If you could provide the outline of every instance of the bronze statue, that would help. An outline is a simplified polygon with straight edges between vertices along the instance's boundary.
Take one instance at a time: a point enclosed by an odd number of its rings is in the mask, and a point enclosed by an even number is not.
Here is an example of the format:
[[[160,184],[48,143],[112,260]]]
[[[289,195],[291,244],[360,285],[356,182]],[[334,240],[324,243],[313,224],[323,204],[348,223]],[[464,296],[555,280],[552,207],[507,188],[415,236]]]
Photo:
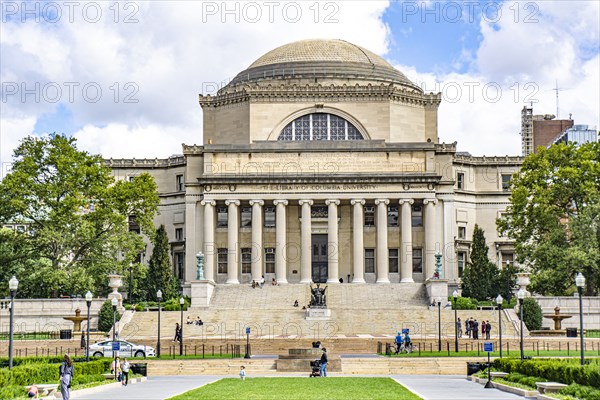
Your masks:
[[[321,288],[319,283],[316,284],[316,287],[313,287],[311,282],[310,286],[311,290],[311,300],[310,307],[326,307],[326,294],[325,294],[327,287]]]

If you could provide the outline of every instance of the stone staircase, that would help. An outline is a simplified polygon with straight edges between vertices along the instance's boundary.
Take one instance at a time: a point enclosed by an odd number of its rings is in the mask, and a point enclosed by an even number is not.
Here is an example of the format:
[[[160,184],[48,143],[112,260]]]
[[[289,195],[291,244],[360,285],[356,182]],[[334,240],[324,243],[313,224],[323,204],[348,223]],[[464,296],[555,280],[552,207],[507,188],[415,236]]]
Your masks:
[[[302,306],[308,304],[310,296],[309,285],[296,285],[274,286],[266,285],[262,288],[253,289],[248,286],[217,285],[210,307],[189,309],[183,313],[184,322],[188,315],[194,320],[199,316],[204,322],[203,326],[184,324],[184,336],[188,339],[204,340],[211,339],[245,339],[245,327],[251,327],[251,339],[310,338],[317,340],[332,338],[392,338],[401,328],[410,328],[411,336],[415,339],[437,338],[438,332],[438,308],[428,308],[424,288],[422,284],[356,285],[329,285],[327,291],[327,302],[332,314],[329,320],[307,320]],[[151,339],[157,337],[157,312],[137,312],[132,317],[130,323],[122,328],[121,338]],[[175,323],[181,320],[180,312],[163,312],[161,314],[161,327],[162,339],[173,336]],[[493,329],[497,329],[498,314],[497,310],[479,311],[457,311],[462,321],[469,317],[491,321]],[[442,337],[454,338],[454,311],[447,307],[441,310]],[[515,335],[513,324],[503,312],[503,333],[508,336]],[[300,307],[292,307],[295,300],[299,302]]]

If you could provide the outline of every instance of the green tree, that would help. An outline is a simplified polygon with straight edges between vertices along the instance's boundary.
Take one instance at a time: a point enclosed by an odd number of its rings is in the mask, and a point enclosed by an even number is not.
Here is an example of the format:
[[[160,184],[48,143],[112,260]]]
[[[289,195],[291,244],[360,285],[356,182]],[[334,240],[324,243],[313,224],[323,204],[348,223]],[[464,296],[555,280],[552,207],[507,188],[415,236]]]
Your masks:
[[[154,246],[151,257],[149,261],[147,279],[146,283],[147,295],[147,300],[156,300],[156,291],[160,289],[163,294],[163,299],[168,300],[178,295],[178,284],[173,274],[168,237],[164,225],[161,225],[156,231],[153,241]]]
[[[523,321],[526,326],[528,330],[540,330],[542,326],[542,312],[541,308],[535,299],[530,297],[526,297],[523,302]]]
[[[547,149],[540,148],[537,153],[526,158],[519,172],[511,181],[512,192],[510,198],[511,205],[504,216],[497,221],[500,234],[515,240],[518,261],[529,266],[533,273],[530,288],[536,292],[547,295],[570,295],[574,290],[574,276],[581,271],[586,277],[586,295],[597,295],[600,284],[600,143],[589,143],[578,147],[571,143],[554,145]]]
[[[17,277],[24,279],[31,275],[36,278],[33,295],[43,297],[79,293],[91,290],[98,294],[106,292],[106,274],[110,272],[123,273],[134,258],[144,247],[142,235],[129,231],[128,218],[133,214],[143,233],[153,230],[153,220],[159,201],[155,182],[149,174],[141,174],[131,181],[115,180],[102,158],[77,149],[75,139],[53,134],[42,138],[26,137],[14,152],[14,163],[11,171],[0,184],[0,222],[20,223],[28,227],[28,235],[21,235],[22,246],[28,249],[27,255],[18,262],[37,266]]]
[[[102,332],[109,332],[113,325],[113,310],[112,306],[111,301],[108,300],[103,303],[99,312],[98,330]],[[116,313],[116,321],[119,321],[121,316],[117,310]]]
[[[496,286],[498,281],[499,271],[497,266],[489,260],[488,253],[488,247],[486,243],[485,234],[483,230],[477,225],[475,225],[472,239],[470,259],[464,271],[462,278],[462,296],[469,297],[479,300],[488,300],[496,297],[498,293],[498,289]]]

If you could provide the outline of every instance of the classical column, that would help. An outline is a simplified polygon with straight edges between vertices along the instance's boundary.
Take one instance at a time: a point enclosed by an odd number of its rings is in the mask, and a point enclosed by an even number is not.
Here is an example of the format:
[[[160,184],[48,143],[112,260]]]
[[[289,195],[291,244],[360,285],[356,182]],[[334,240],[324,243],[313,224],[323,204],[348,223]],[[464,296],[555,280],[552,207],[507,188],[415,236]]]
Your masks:
[[[238,208],[240,204],[240,200],[226,200],[225,204],[228,206],[228,254],[227,284],[239,284],[238,276],[239,256],[239,233]]]
[[[299,200],[299,204],[302,208],[301,219],[301,268],[300,283],[309,283],[312,281],[311,260],[312,236],[311,215],[311,207],[313,204],[313,200]]]
[[[389,199],[376,199],[375,203],[377,206],[377,227],[376,264],[377,279],[375,283],[390,283],[388,276],[389,268],[389,262],[387,218],[388,217],[387,206],[389,203]]]
[[[216,202],[213,200],[204,200],[200,203],[205,207],[204,212],[204,219],[203,223],[204,227],[204,235],[203,250],[205,257],[205,270],[204,272],[206,280],[213,281],[214,283],[215,271],[215,266],[216,248],[214,240],[215,232],[215,211]]]
[[[456,234],[456,226],[455,219],[456,217],[454,203],[453,199],[443,199],[443,212],[444,234],[444,244],[443,271],[442,278],[452,278],[457,279],[458,275],[456,271],[456,255],[454,237]]]
[[[251,224],[252,228],[251,236],[252,234],[251,263],[251,270],[252,280],[258,282],[262,279],[262,256],[263,250],[262,229],[263,225],[262,220],[262,207],[264,204],[264,200],[250,200],[249,204],[252,206],[252,220]]]
[[[279,284],[288,284],[286,275],[287,271],[286,254],[285,255],[286,245],[286,207],[288,204],[288,200],[274,200],[273,204],[276,206],[276,244],[275,257],[276,279]]]
[[[196,207],[197,199],[195,195],[190,194],[186,194],[185,225],[185,247],[187,251],[185,253],[185,269],[184,276],[180,277],[185,281],[189,281],[188,276],[192,277],[192,281],[196,279],[196,254],[200,249],[196,247],[197,243],[196,236]]]
[[[341,202],[338,200],[326,200],[325,203],[328,207],[328,278],[327,283],[339,283],[339,253],[338,230],[338,212],[337,207]]]
[[[401,206],[401,266],[400,270],[401,274],[401,283],[410,283],[414,282],[412,275],[413,271],[412,239],[412,204],[415,202],[411,199],[403,199],[398,202]]]
[[[436,217],[436,209],[437,199],[424,199],[423,203],[425,207],[424,213],[425,223],[425,255],[424,259],[425,263],[424,275],[425,279],[431,278],[433,276],[435,269],[435,255],[437,251],[436,246],[436,229],[435,225]]]
[[[351,283],[365,283],[364,276],[364,241],[363,243],[364,235],[364,212],[363,207],[365,203],[365,199],[354,199],[350,201],[353,206],[353,272],[354,276]]]

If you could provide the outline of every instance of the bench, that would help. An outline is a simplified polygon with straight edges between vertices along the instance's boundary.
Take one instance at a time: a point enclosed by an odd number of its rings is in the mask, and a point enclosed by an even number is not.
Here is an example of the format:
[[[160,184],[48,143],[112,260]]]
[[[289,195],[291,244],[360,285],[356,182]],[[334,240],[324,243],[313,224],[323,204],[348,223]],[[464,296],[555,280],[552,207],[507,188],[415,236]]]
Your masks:
[[[37,386],[39,395],[41,397],[49,396],[50,395],[56,393],[58,386],[58,384],[40,384],[38,385],[32,385],[26,386],[27,392],[33,386]]]
[[[568,385],[560,383],[554,382],[536,382],[536,385],[538,390],[541,394],[550,393],[555,393],[562,389],[563,388],[567,387]]]
[[[493,371],[489,373],[492,378],[503,378],[510,374],[509,373],[497,371]]]
[[[110,380],[114,380],[115,378],[115,374],[113,373],[103,373],[105,374],[101,374],[106,378],[104,379]]]

